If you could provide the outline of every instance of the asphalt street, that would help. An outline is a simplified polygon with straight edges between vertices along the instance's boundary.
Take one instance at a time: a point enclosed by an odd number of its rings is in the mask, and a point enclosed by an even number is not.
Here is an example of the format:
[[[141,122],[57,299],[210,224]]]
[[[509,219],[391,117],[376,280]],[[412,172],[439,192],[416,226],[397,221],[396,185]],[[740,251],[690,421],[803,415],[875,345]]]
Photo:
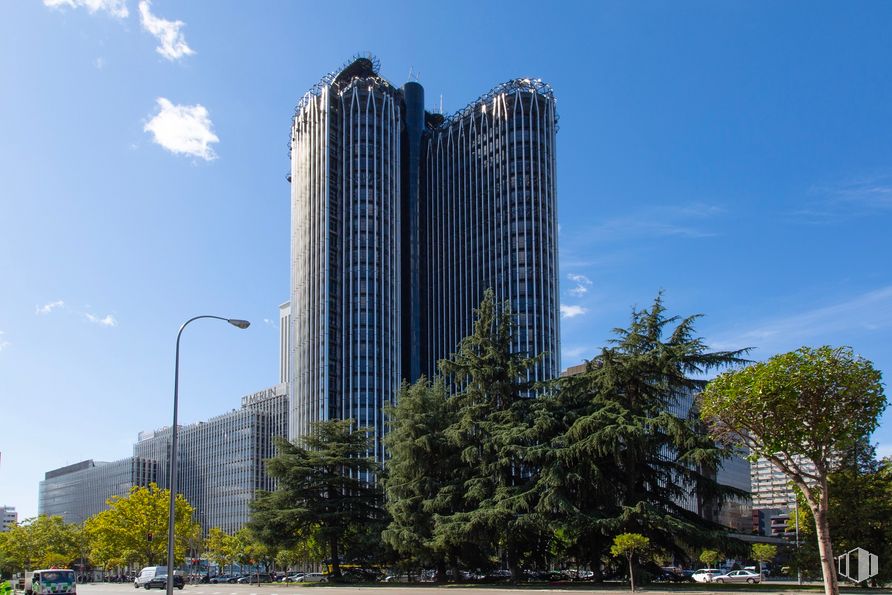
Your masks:
[[[566,587],[542,585],[515,587],[484,586],[478,587],[422,585],[398,585],[384,584],[369,586],[350,586],[282,584],[244,585],[220,585],[203,584],[199,585],[188,585],[181,591],[174,591],[183,595],[344,595],[362,593],[367,595],[393,593],[400,595],[432,595],[432,591],[442,591],[446,595],[501,595],[527,593],[577,593],[615,595],[630,592],[617,585],[610,588],[596,589],[578,584]],[[702,587],[686,588],[682,586],[670,587],[653,586],[638,590],[637,593],[658,593],[710,595],[724,595],[742,593],[800,593],[823,593],[817,590],[800,591],[788,589],[784,583],[768,584],[747,588],[743,586],[725,586],[707,590]],[[78,595],[139,595],[130,583],[116,584],[78,584]]]

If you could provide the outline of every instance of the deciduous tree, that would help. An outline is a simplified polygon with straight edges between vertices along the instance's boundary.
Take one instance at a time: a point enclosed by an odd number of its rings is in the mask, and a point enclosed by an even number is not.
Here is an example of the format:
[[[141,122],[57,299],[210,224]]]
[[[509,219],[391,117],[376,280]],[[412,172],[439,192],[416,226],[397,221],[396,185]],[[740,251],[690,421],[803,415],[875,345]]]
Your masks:
[[[770,461],[798,487],[814,517],[826,595],[838,595],[838,588],[828,516],[831,491],[829,476],[839,465],[842,454],[852,451],[872,433],[886,404],[880,374],[869,361],[854,355],[851,349],[825,346],[817,348],[804,348],[776,356],[738,371],[724,373],[711,382],[702,395],[702,415],[715,439],[748,448],[754,457],[762,457]]]
[[[616,536],[610,549],[611,556],[626,557],[628,564],[631,590],[635,592],[635,581],[634,574],[636,558],[640,559],[648,550],[650,546],[650,540],[646,537],[640,534],[634,533],[624,533]]]
[[[94,561],[106,567],[128,563],[139,565],[153,565],[166,563],[169,490],[163,490],[153,483],[146,487],[135,485],[127,496],[112,496],[107,502],[109,508],[86,520],[85,529],[92,543],[91,556]],[[192,519],[193,509],[182,494],[177,494],[175,502],[175,561],[180,564],[184,560],[190,542],[200,531],[200,525]]]

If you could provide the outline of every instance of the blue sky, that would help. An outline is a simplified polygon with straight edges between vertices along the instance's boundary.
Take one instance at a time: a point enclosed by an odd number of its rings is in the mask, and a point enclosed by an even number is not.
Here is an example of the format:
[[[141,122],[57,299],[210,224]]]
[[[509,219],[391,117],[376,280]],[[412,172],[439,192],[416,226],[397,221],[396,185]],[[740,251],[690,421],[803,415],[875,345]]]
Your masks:
[[[888,375],[892,367],[892,240],[888,230],[892,221],[892,4],[791,2],[591,2],[561,5],[538,2],[193,2],[118,0],[21,0],[0,3],[0,488],[0,504],[14,505],[25,516],[36,514],[38,483],[45,471],[84,459],[115,460],[129,456],[138,432],[170,424],[175,333],[183,320],[206,313],[251,319],[246,332],[212,320],[192,324],[183,339],[180,420],[189,423],[239,407],[239,398],[277,381],[277,306],[289,296],[289,236],[288,137],[293,106],[310,85],[360,51],[378,56],[384,76],[401,85],[412,70],[426,89],[428,107],[456,111],[498,83],[521,75],[541,78],[554,85],[560,116],[558,158],[563,366],[592,357],[635,307],[646,307],[661,289],[672,314],[704,313],[699,331],[715,347],[754,346],[757,360],[803,345],[848,344]],[[892,454],[892,413],[874,436],[884,454]]]

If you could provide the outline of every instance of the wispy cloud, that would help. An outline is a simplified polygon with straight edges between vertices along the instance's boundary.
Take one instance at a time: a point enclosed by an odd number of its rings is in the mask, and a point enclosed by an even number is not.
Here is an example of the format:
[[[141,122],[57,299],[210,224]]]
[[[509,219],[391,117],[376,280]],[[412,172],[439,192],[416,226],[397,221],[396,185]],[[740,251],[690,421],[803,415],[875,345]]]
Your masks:
[[[152,14],[150,8],[151,4],[149,0],[141,0],[139,3],[140,21],[143,28],[159,40],[160,44],[156,48],[156,52],[168,60],[173,61],[195,53],[187,44],[181,29],[186,24],[179,20],[173,21],[164,19]]]
[[[7,348],[11,346],[10,342],[4,339],[5,332],[4,331],[0,331],[0,351],[2,351]]]
[[[730,349],[746,347],[755,347],[768,352],[797,347],[807,343],[814,338],[847,331],[874,331],[892,328],[892,286],[887,286],[855,296],[847,300],[838,303],[811,309],[797,314],[766,321],[748,330],[738,333],[728,332],[708,341],[712,347],[722,349]]]
[[[122,19],[129,15],[126,0],[43,0],[44,5],[51,8],[61,8],[65,7],[70,8],[86,8],[90,14],[98,12],[105,12],[114,17]]]
[[[58,300],[53,302],[52,302],[36,307],[35,312],[38,315],[44,315],[48,314],[57,309],[64,308],[65,304],[63,300]]]
[[[581,297],[588,292],[588,287],[592,285],[592,281],[584,275],[571,273],[567,275],[568,279],[576,284],[574,287],[569,290],[570,294],[577,297]]]
[[[641,208],[627,215],[604,220],[595,226],[585,229],[583,240],[591,242],[613,242],[643,238],[662,238],[671,237],[696,239],[717,236],[716,231],[705,224],[707,221],[725,213],[720,206],[703,203],[690,203],[677,205],[655,205]]]
[[[99,317],[94,315],[90,313],[83,313],[86,319],[95,324],[106,327],[115,327],[119,324],[113,315],[109,314],[103,317]]]
[[[149,132],[153,135],[153,141],[173,153],[198,157],[208,161],[215,159],[216,155],[210,144],[219,142],[219,138],[212,132],[212,123],[209,117],[208,110],[200,104],[192,105],[176,105],[167,99],[160,96],[157,100],[159,111],[144,127],[144,131]]]
[[[561,304],[560,307],[561,317],[565,319],[573,318],[584,314],[588,311],[585,307],[577,305],[573,305]]]
[[[808,191],[811,199],[807,207],[794,212],[798,220],[808,223],[832,223],[840,220],[892,210],[892,174],[883,173],[875,175],[849,179],[834,185],[815,186]]]

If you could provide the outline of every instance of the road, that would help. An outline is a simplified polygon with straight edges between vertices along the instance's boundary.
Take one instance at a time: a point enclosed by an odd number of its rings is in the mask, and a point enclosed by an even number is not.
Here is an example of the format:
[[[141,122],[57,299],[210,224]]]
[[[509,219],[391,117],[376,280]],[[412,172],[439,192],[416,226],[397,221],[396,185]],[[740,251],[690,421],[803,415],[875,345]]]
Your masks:
[[[597,595],[616,595],[629,592],[617,585],[608,588],[592,589],[593,585],[576,584],[563,587],[543,585],[533,585],[518,587],[483,586],[479,587],[454,586],[381,584],[373,586],[349,586],[281,584],[245,585],[203,585],[188,585],[181,591],[182,595],[355,595],[361,593],[369,595],[396,593],[400,595],[433,595],[432,591],[445,591],[444,595],[501,595],[531,593],[583,593]],[[778,593],[818,593],[822,591],[796,591],[794,583],[769,583],[750,587],[739,585],[721,587],[717,585],[712,589],[706,589],[705,585],[691,586],[651,586],[641,589],[636,593],[665,593],[677,595],[725,595],[741,593],[773,594]],[[78,595],[138,595],[131,583],[92,584],[78,585]],[[152,590],[152,594],[163,595],[163,591]],[[883,591],[873,590],[876,595]],[[858,592],[853,590],[846,593]]]

